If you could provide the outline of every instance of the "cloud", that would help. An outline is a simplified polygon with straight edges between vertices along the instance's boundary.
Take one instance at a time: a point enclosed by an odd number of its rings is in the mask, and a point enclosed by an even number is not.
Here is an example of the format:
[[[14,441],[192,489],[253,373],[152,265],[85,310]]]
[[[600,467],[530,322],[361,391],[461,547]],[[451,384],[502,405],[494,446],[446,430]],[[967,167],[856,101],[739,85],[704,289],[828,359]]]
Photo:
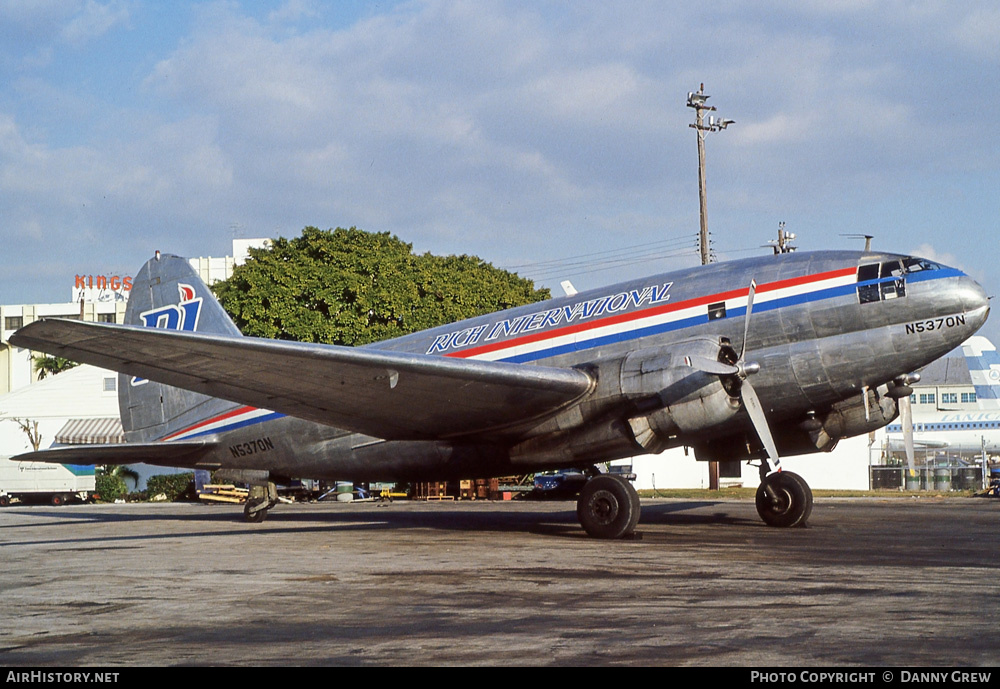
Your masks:
[[[924,258],[963,270],[965,270],[957,257],[950,253],[940,251],[928,243],[922,243],[912,251],[913,255]]]
[[[880,240],[907,229],[906,241],[934,240],[920,213],[906,211],[958,187],[976,204],[964,174],[981,175],[985,189],[997,174],[997,133],[980,126],[963,143],[954,128],[997,101],[997,85],[981,77],[992,17],[988,5],[793,3],[694,5],[572,3],[410,2],[363,8],[293,1],[271,8],[228,2],[184,5],[149,45],[137,51],[116,27],[149,25],[148,5],[90,1],[39,4],[36,14],[15,19],[0,7],[0,25],[30,27],[18,48],[0,47],[23,67],[28,55],[54,62],[25,76],[11,69],[0,108],[0,177],[9,185],[0,201],[6,222],[28,235],[49,227],[54,237],[87,236],[125,252],[121,238],[141,226],[143,243],[178,252],[225,252],[229,226],[242,225],[249,234],[296,233],[304,225],[352,225],[395,232],[422,250],[472,252],[492,258],[549,256],[696,232],[698,219],[695,143],[684,95],[703,81],[719,113],[737,124],[707,140],[710,228],[721,249],[745,250],[769,240],[779,219],[803,237],[837,236],[842,227],[881,221]],[[105,84],[107,54],[125,66]],[[957,39],[979,21],[983,34]]]
[[[130,16],[128,0],[113,0],[103,3],[92,0],[34,0],[30,2],[0,2],[0,54],[6,55],[8,59],[18,58],[21,63],[29,67],[35,67],[46,64],[51,60],[56,46],[68,44],[79,48],[104,35],[114,27],[127,24]]]
[[[279,7],[268,14],[268,22],[274,24],[284,24],[288,22],[293,22],[305,19],[317,18],[320,14],[320,10],[315,0],[286,0]]]
[[[106,3],[100,3],[93,0],[87,0],[62,28],[60,36],[69,43],[78,46],[100,37],[114,27],[121,24],[127,24],[129,17],[129,10],[126,2],[118,0]]]
[[[991,5],[987,7],[970,8],[967,12],[953,28],[950,35],[954,40],[956,49],[968,52],[994,62],[1000,59],[1000,8]]]

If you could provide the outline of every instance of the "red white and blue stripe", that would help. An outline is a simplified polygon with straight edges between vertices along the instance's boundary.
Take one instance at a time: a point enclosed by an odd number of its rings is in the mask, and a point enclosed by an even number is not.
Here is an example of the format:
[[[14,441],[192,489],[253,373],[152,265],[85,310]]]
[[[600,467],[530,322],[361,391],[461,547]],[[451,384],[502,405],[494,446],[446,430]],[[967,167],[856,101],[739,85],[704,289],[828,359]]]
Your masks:
[[[286,415],[269,410],[256,408],[249,406],[241,406],[197,423],[175,432],[162,438],[163,441],[172,441],[187,440],[207,435],[220,433],[282,417]]]
[[[522,363],[682,329],[708,322],[707,305],[725,303],[726,318],[745,316],[749,294],[748,287],[680,301],[668,303],[560,327],[455,351],[444,355],[449,357]],[[755,288],[754,309],[758,312],[855,293],[857,268],[851,267],[767,283]]]

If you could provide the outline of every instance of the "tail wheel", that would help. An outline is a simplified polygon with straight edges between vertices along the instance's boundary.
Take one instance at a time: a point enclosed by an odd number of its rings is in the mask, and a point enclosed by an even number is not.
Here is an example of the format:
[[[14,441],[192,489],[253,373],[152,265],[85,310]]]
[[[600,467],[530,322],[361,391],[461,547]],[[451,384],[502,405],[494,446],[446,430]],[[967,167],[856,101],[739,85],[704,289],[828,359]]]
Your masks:
[[[805,480],[795,473],[789,472],[777,472],[766,477],[757,490],[755,500],[758,513],[764,522],[770,526],[787,528],[797,526],[802,527],[806,526],[813,504],[812,492]]]
[[[266,500],[260,501],[248,501],[244,505],[244,521],[251,523],[259,523],[265,521],[269,507]],[[266,505],[263,508],[258,506],[262,504]]]
[[[600,475],[589,480],[578,497],[577,514],[580,524],[591,537],[606,539],[617,539],[625,537],[633,533],[639,520],[640,510],[638,494],[629,482],[617,476]]]

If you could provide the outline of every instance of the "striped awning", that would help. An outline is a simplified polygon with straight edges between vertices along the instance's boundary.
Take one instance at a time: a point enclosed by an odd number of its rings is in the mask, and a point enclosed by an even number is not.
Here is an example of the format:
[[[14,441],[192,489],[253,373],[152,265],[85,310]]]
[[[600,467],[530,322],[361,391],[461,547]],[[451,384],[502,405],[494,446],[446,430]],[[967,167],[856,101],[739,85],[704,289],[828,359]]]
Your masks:
[[[119,418],[94,418],[90,419],[70,419],[55,436],[55,443],[67,445],[84,444],[112,444],[125,442],[122,426]]]

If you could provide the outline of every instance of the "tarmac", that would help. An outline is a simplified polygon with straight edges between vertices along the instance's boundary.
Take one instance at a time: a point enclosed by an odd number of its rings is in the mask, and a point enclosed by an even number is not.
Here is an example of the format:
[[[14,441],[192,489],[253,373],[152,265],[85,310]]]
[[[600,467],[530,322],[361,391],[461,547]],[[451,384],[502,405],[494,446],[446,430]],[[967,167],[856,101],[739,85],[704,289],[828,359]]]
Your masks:
[[[708,492],[704,501],[643,499],[639,539],[603,542],[588,538],[575,521],[575,502],[470,502],[319,503],[276,506],[262,524],[245,524],[239,506],[192,504],[141,504],[11,507],[0,509],[0,599],[4,608],[0,642],[0,665],[83,667],[190,666],[608,665],[729,666],[752,668],[835,666],[923,667],[932,666],[982,667],[1000,664],[999,501],[979,499],[817,499],[808,529],[775,529],[763,525],[750,501],[713,500]]]

